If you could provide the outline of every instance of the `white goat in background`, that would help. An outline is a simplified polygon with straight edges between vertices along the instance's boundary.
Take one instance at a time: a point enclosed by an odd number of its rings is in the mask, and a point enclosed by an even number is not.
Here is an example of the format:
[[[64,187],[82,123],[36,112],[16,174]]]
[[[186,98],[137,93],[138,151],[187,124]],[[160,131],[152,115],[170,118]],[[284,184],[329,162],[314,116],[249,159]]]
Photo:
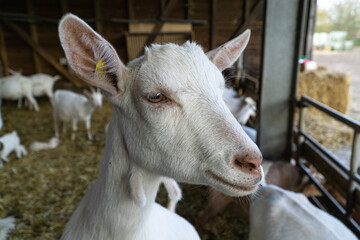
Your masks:
[[[89,189],[66,226],[62,239],[120,239],[165,240],[191,240],[200,239],[193,226],[180,216],[155,203],[155,197],[163,177],[169,177],[181,182],[209,185],[226,194],[234,196],[242,196],[254,193],[263,180],[263,171],[261,167],[262,156],[258,148],[246,134],[227,107],[222,97],[225,82],[221,71],[233,64],[247,45],[251,31],[246,31],[240,36],[205,54],[200,46],[189,42],[180,46],[175,44],[155,45],[146,49],[144,55],[125,66],[119,58],[112,46],[79,18],[71,14],[66,14],[60,22],[59,27],[60,40],[70,66],[78,76],[91,85],[101,88],[109,102],[114,106],[113,113],[107,134],[105,151],[100,166],[98,178]]]
[[[256,112],[256,103],[251,97],[243,96],[238,96],[237,92],[232,89],[227,88],[224,90],[223,97],[225,102],[233,114],[240,124],[245,125],[251,116],[255,116]]]
[[[32,93],[34,97],[38,97],[46,95],[50,98],[52,98],[53,94],[53,87],[56,81],[58,81],[61,77],[58,75],[52,76],[47,74],[41,73],[37,73],[39,74],[34,74],[29,76],[30,79],[32,83]]]
[[[259,197],[254,200],[250,206],[250,231],[249,240],[256,240],[303,239],[330,240],[354,240],[358,238],[341,222],[336,218],[314,206],[303,193],[296,193],[282,189],[273,185],[265,185],[259,192]]]
[[[59,90],[55,91],[54,95],[51,101],[53,108],[53,116],[54,120],[55,136],[59,138],[58,124],[58,120],[63,123],[63,128],[64,134],[66,131],[66,123],[71,121],[72,125],[72,130],[73,130],[71,138],[73,141],[75,138],[75,133],[77,130],[77,124],[79,120],[85,122],[89,141],[92,140],[92,135],[90,130],[91,124],[91,119],[92,115],[96,108],[101,108],[102,104],[102,95],[99,90],[97,92],[91,87],[91,93],[84,89],[84,93],[86,96],[79,94],[66,90]]]
[[[35,151],[50,149],[54,149],[54,148],[58,147],[61,141],[58,138],[54,137],[47,142],[40,142],[36,141],[32,143],[29,147],[30,150]]]
[[[27,152],[24,146],[20,144],[20,139],[16,131],[13,131],[13,132],[6,134],[1,137],[0,138],[0,167],[2,167],[2,161],[9,162],[8,155],[15,150],[17,158],[21,158],[23,154],[24,155],[27,155]]]
[[[32,85],[31,80],[27,77],[26,77],[20,74],[22,73],[13,72],[13,75],[5,77],[0,78],[0,99],[14,100],[18,100],[18,106],[20,109],[21,105],[21,100],[22,98],[26,98],[32,107],[37,111],[39,111],[39,107],[32,93]]]

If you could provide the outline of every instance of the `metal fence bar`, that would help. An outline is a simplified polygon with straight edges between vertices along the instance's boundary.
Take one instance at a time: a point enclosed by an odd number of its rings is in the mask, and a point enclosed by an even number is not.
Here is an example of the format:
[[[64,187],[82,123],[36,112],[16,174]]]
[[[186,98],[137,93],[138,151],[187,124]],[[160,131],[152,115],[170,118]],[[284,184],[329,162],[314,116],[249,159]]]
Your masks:
[[[335,208],[337,213],[341,213],[344,218],[345,223],[349,226],[358,237],[360,237],[360,227],[354,220],[352,217],[352,212],[354,207],[356,184],[360,184],[360,179],[357,173],[358,166],[357,159],[360,147],[360,123],[329,107],[307,96],[302,96],[299,102],[300,114],[298,127],[299,131],[297,137],[297,151],[296,160],[300,167],[310,179]],[[345,166],[332,154],[318,142],[305,132],[304,122],[304,110],[307,104],[308,104],[323,112],[355,130],[353,139],[350,163],[350,170]],[[311,143],[316,148],[333,162],[338,167],[347,174],[349,179],[345,209],[340,206],[339,204],[312,175],[300,161],[301,155],[301,146],[305,139]]]
[[[357,158],[358,154],[360,139],[360,133],[356,131],[354,133],[352,148],[351,158],[350,163],[349,180],[349,184],[346,201],[347,199],[346,210],[346,217],[349,218],[351,217],[353,207],[354,203],[354,193],[356,189],[356,185],[355,183],[358,166]]]
[[[305,95],[301,96],[301,102],[305,102],[309,104],[334,118],[347,125],[355,130],[355,131],[360,132],[360,123],[337,111],[307,96],[303,96]]]
[[[304,131],[299,131],[298,135],[299,134],[305,138],[306,140],[310,142],[327,157],[329,158],[329,160],[342,170],[344,172],[348,174],[350,170],[348,167],[347,167],[342,163],[329,151],[324,147],[308,134]],[[359,183],[360,185],[360,182]]]

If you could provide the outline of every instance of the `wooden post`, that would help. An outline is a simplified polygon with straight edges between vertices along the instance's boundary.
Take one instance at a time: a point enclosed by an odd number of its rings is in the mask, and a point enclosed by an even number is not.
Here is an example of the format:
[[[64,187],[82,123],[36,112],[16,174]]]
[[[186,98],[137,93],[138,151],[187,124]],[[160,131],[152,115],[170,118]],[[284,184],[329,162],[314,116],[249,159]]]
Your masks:
[[[98,20],[102,19],[101,7],[100,0],[94,0],[94,9],[96,22],[95,23],[96,30],[101,36],[103,33],[103,29],[102,22]]]
[[[32,52],[34,61],[35,69],[35,70],[37,73],[41,73],[42,72],[41,61],[38,55],[34,49]],[[30,23],[30,35],[32,40],[36,43],[38,43],[38,39],[37,28],[35,24],[34,23]],[[34,15],[33,1],[31,0],[27,0],[27,6],[29,15],[32,16]]]
[[[216,29],[217,9],[217,0],[211,0],[211,11],[210,15],[211,19],[210,32],[210,49],[213,49],[217,47],[216,40]]]
[[[68,8],[66,0],[60,0],[61,10],[63,14],[64,14],[68,12]]]
[[[161,14],[159,18],[160,19],[164,18],[168,18],[172,12],[176,5],[179,1],[180,0],[170,0],[170,1],[166,6],[164,10]],[[162,22],[157,22],[152,30],[152,33],[155,33],[160,32],[161,29],[163,24]],[[156,34],[150,34],[145,43],[145,45],[149,45],[155,40],[156,36]]]
[[[46,61],[50,64],[59,72],[65,77],[72,82],[75,86],[79,87],[84,86],[83,82],[79,80],[76,76],[72,75],[63,67],[58,63],[56,59],[55,59],[44,50],[39,44],[35,42],[28,36],[26,32],[25,32],[19,27],[15,24],[10,22],[5,21],[5,24],[11,29],[21,38],[29,45]]]
[[[5,38],[4,33],[2,26],[2,24],[0,21],[0,53],[1,61],[3,69],[3,72],[4,76],[8,76],[9,74],[9,68],[7,54],[5,42]]]
[[[244,31],[253,21],[264,8],[264,0],[258,0],[258,1],[256,4],[256,5],[251,12],[244,22],[238,27],[230,39],[232,39],[234,38]],[[248,3],[247,4],[248,6]]]
[[[129,19],[133,19],[134,17],[133,1],[134,0],[128,0],[127,3],[128,17]]]

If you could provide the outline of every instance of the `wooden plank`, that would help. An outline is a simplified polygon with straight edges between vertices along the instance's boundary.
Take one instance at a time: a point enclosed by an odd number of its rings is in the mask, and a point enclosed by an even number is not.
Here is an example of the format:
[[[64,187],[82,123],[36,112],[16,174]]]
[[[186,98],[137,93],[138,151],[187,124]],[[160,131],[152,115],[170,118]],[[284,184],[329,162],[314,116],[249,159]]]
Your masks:
[[[159,18],[161,19],[164,18],[168,18],[172,12],[176,5],[180,0],[170,0],[170,1],[166,6],[164,10],[161,14]],[[157,22],[152,30],[153,33],[160,32],[161,28],[162,28],[163,22]],[[145,45],[149,45],[155,40],[156,36],[157,35],[152,34],[151,36],[150,34],[145,43]]]
[[[5,21],[5,24],[11,29],[21,38],[29,45],[46,61],[50,64],[60,73],[69,80],[77,87],[85,86],[84,85],[84,83],[75,76],[70,74],[66,69],[59,64],[55,58],[54,58],[43,49],[39,44],[35,42],[28,36],[26,32],[25,32],[19,27],[15,24],[10,22]]]
[[[247,18],[245,22],[244,22],[237,28],[235,32],[230,39],[230,40],[237,36],[249,27],[249,26],[258,15],[264,8],[264,0],[258,0],[258,1],[254,7],[250,14]]]
[[[34,62],[35,70],[37,73],[41,73],[42,71],[41,61],[39,56],[36,52],[35,50],[32,51]],[[30,23],[30,34],[31,38],[35,43],[39,43],[38,40],[37,28],[35,24],[34,23]],[[27,0],[27,6],[28,12],[30,16],[34,16],[33,0]]]
[[[4,32],[2,26],[1,21],[0,24],[0,53],[1,61],[3,69],[3,72],[4,76],[8,76],[9,74],[9,67],[8,63],[7,52],[6,48]]]
[[[101,5],[100,0],[94,0],[94,7],[95,17],[97,20],[95,23],[96,30],[101,36],[103,33],[103,29],[102,22],[98,20],[102,19]]]
[[[211,49],[215,49],[217,47],[216,38],[216,29],[217,11],[217,0],[211,0],[211,6],[210,15],[211,19],[210,36],[210,45]]]

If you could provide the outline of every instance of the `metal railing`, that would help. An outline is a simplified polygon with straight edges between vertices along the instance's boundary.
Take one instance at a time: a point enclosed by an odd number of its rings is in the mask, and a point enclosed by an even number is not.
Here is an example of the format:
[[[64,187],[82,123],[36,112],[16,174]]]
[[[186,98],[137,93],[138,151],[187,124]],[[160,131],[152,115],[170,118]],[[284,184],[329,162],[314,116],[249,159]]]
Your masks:
[[[360,179],[357,173],[358,165],[357,159],[360,147],[360,123],[329,107],[307,96],[302,96],[298,102],[300,111],[297,134],[297,150],[296,159],[298,164],[304,173],[309,176],[309,178],[333,207],[338,216],[340,216],[346,225],[360,238],[360,227],[354,220],[352,217],[352,213],[355,203],[355,198],[356,186],[360,186]],[[350,162],[350,167],[345,166],[342,162],[327,149],[305,132],[305,119],[306,109],[311,106],[344,124],[353,129],[354,133],[353,137]],[[346,197],[346,205],[344,209],[324,187],[314,178],[310,172],[301,161],[302,155],[301,149],[305,141],[309,142],[313,147],[339,169],[347,175],[348,185]]]

